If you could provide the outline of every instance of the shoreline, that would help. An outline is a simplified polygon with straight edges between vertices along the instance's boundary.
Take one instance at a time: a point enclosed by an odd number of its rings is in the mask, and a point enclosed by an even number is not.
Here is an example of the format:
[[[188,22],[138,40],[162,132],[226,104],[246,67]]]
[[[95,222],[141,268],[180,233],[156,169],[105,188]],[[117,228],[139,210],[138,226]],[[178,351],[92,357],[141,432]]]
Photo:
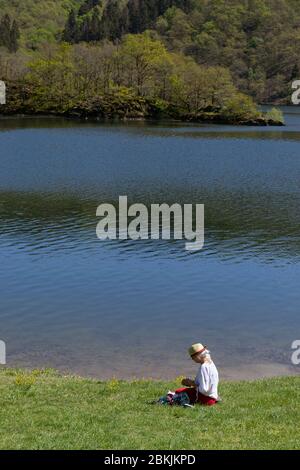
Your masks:
[[[237,120],[213,113],[203,113],[197,116],[190,115],[181,118],[177,118],[170,116],[138,116],[106,115],[90,113],[84,114],[68,112],[52,112],[36,112],[38,113],[31,112],[27,113],[17,112],[11,112],[4,113],[0,113],[0,119],[14,118],[21,119],[48,119],[58,119],[56,118],[67,119],[73,121],[89,121],[103,123],[121,123],[134,122],[155,123],[159,123],[198,124],[228,125],[229,126],[256,127],[285,127],[285,122],[269,120],[263,116],[256,119],[242,120]]]
[[[285,125],[284,120],[278,113],[268,114],[259,110],[257,105],[253,102],[251,109],[242,103],[236,108],[227,107],[219,103],[207,105],[193,109],[188,106],[184,106],[177,100],[176,102],[160,100],[156,98],[129,93],[124,95],[110,91],[83,98],[73,96],[63,99],[49,99],[44,96],[40,97],[35,88],[25,83],[7,83],[7,91],[6,104],[0,108],[0,116],[34,116],[38,118],[42,116],[49,116],[88,120],[93,119],[107,121],[157,121],[170,121],[186,123],[212,124],[246,126],[281,127]]]
[[[16,369],[25,372],[30,372],[36,370],[44,370],[51,369],[65,376],[76,376],[85,379],[90,379],[103,381],[118,380],[128,382],[136,380],[157,381],[173,381],[182,376],[185,371],[184,376],[189,376],[193,377],[197,371],[197,367],[189,367],[185,369],[181,368],[176,370],[160,371],[155,372],[149,368],[145,368],[145,374],[126,371],[122,374],[116,370],[112,373],[107,370],[102,370],[97,367],[91,368],[87,371],[84,366],[78,367],[61,367],[63,366],[48,363],[44,365],[38,363],[34,365],[29,365],[17,363],[0,367],[0,370],[5,370]],[[255,381],[267,379],[287,377],[300,377],[300,367],[285,364],[275,363],[264,363],[240,364],[234,367],[226,366],[217,366],[220,374],[220,381],[225,382]]]

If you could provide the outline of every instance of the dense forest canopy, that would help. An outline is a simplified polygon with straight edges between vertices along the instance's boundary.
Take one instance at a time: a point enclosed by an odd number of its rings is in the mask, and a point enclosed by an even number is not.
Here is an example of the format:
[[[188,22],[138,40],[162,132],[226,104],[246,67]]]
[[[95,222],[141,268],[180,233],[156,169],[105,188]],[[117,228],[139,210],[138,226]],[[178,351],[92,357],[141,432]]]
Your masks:
[[[21,72],[28,61],[28,57],[40,57],[51,45],[55,46],[65,42],[75,47],[80,44],[88,43],[93,51],[96,43],[100,48],[116,47],[127,34],[140,34],[147,30],[153,39],[160,42],[169,54],[190,57],[201,67],[219,67],[231,74],[234,84],[240,91],[249,95],[259,102],[284,102],[290,95],[290,85],[292,80],[300,77],[300,0],[51,0],[41,0],[37,2],[33,0],[0,0],[0,61],[2,78],[5,63],[6,72],[13,69],[7,65],[9,60],[15,67],[14,75],[17,75],[16,68]]]

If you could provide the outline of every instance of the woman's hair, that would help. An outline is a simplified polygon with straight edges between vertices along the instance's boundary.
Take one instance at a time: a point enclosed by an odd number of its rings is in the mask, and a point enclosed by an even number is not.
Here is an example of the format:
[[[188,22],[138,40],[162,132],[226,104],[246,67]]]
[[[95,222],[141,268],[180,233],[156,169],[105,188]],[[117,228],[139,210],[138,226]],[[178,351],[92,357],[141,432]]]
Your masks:
[[[211,358],[210,351],[206,349],[200,354],[201,359],[202,358],[206,358],[205,359],[211,360]]]

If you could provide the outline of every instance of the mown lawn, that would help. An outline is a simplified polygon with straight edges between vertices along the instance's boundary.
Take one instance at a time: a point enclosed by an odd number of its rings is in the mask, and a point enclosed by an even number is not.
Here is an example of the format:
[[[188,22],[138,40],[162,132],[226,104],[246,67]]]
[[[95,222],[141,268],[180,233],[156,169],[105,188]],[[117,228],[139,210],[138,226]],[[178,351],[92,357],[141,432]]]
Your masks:
[[[113,380],[108,382],[103,382],[71,376],[63,376],[51,370],[26,372],[21,370],[3,369],[0,373],[0,421],[1,425],[0,442],[0,449],[145,449],[149,450],[188,449],[300,449],[300,433],[299,429],[300,415],[300,377],[270,379],[252,382],[221,383],[220,392],[224,402],[214,407],[208,408],[198,406],[192,409],[154,405],[148,404],[151,400],[178,386],[179,382],[173,383],[145,380],[126,382]]]

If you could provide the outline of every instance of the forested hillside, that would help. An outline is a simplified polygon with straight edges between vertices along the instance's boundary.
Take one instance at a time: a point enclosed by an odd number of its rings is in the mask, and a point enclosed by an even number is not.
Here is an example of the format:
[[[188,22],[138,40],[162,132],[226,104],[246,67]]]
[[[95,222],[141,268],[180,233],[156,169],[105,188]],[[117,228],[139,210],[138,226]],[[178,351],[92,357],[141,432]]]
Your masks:
[[[191,57],[198,65],[206,67],[221,67],[229,72],[236,87],[242,92],[251,96],[258,102],[284,102],[289,99],[291,80],[300,77],[300,0],[51,0],[0,0],[0,64],[2,77],[15,70],[15,76],[25,72],[28,58],[41,57],[50,46],[66,42],[74,47],[81,43],[89,43],[93,52],[96,46],[103,51],[116,47],[123,39],[126,34],[139,34],[148,29],[153,40],[159,41],[168,53]]]
[[[21,34],[20,45],[26,48],[36,48],[38,44],[44,41],[56,41],[58,33],[62,31],[69,12],[72,8],[79,8],[84,0],[0,0],[0,18],[8,14],[11,19],[17,21]]]
[[[179,52],[192,56],[197,63],[212,66],[219,65],[230,69],[236,84],[241,90],[250,94],[258,101],[269,101],[281,99],[290,93],[290,81],[300,75],[299,59],[300,33],[300,2],[296,0],[127,0],[110,0],[106,3],[100,0],[85,0],[79,10],[71,10],[63,35],[64,39],[69,42],[91,41],[107,39],[113,41],[119,39],[126,33],[137,33],[153,28],[169,50]]]

